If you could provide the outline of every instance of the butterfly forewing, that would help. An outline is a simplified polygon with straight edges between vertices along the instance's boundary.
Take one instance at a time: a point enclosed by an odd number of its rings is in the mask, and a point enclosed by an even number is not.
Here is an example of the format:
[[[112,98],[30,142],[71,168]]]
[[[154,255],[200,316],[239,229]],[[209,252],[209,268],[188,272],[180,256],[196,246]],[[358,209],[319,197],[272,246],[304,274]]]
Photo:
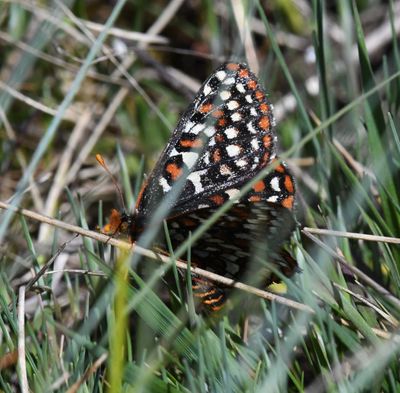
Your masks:
[[[169,192],[174,184],[182,175],[186,176],[183,187],[178,199],[173,203],[172,211],[181,213],[203,207],[216,205],[214,195],[231,189],[235,190],[254,176],[274,158],[276,139],[273,132],[274,121],[270,103],[267,99],[265,91],[261,88],[255,76],[245,64],[227,63],[219,67],[203,84],[193,102],[185,112],[173,133],[156,166],[137,204],[137,213],[146,215],[156,206],[162,197]]]

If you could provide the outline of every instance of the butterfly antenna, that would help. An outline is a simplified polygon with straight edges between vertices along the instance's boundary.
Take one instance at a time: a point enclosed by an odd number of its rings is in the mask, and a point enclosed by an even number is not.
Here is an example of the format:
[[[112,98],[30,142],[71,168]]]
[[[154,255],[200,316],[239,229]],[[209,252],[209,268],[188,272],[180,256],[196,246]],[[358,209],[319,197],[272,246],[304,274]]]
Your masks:
[[[126,208],[124,201],[123,195],[120,187],[117,181],[114,176],[109,169],[102,155],[98,154],[95,155],[97,161],[103,168],[108,174],[110,176],[113,183],[117,190],[124,213],[125,212],[127,211]]]

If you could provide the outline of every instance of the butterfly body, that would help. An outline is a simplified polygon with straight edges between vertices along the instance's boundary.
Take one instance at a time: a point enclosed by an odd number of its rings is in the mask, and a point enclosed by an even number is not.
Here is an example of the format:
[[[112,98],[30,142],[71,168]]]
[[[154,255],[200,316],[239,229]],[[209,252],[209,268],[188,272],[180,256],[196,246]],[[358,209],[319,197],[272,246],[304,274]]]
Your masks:
[[[285,275],[291,275],[295,269],[295,263],[288,261],[281,249],[295,227],[295,221],[292,214],[295,194],[294,180],[285,163],[276,161],[274,167],[262,180],[255,183],[247,194],[237,198],[241,188],[276,159],[277,139],[274,130],[275,123],[271,105],[257,79],[245,64],[227,63],[220,66],[203,84],[192,103],[182,116],[161,156],[138,196],[134,214],[130,221],[129,228],[131,240],[136,241],[146,228],[153,213],[162,201],[169,198],[168,206],[169,212],[166,219],[172,244],[175,248],[209,218],[219,207],[232,198],[237,199],[231,208],[221,216],[191,248],[192,261],[198,266],[237,280],[242,280],[245,275],[262,275],[263,285],[271,282],[275,277],[268,268],[248,262],[256,256],[260,259],[266,259]],[[213,309],[219,309],[223,302],[224,290],[203,279],[195,278],[193,285],[202,301]],[[170,198],[175,187],[179,188],[174,198]]]

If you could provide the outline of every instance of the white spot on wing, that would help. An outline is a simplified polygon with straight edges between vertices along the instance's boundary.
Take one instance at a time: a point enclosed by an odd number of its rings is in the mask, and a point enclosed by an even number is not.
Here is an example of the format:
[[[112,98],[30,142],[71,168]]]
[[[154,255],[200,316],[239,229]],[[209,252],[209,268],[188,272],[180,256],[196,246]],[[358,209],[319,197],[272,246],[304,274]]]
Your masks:
[[[197,134],[199,133],[204,129],[205,125],[204,123],[201,123],[194,125],[190,131],[190,133],[198,135]]]
[[[192,129],[195,125],[196,124],[190,121],[188,121],[185,126],[184,131],[187,132],[191,132]]]
[[[212,137],[215,133],[215,131],[216,131],[214,127],[210,126],[208,127],[204,130],[204,134],[208,137]]]
[[[230,127],[231,128],[227,128],[224,133],[225,133],[225,134],[228,139],[232,139],[236,137],[237,137],[238,134],[238,130],[236,128]]]
[[[204,190],[202,184],[201,179],[201,175],[206,171],[204,170],[202,171],[198,171],[190,173],[187,178],[193,185],[195,189],[195,194],[197,194],[203,191]]]
[[[216,74],[216,77],[221,81],[225,79],[226,75],[226,72],[221,70],[222,71],[218,71]]]
[[[235,145],[228,145],[226,148],[226,150],[228,154],[230,157],[234,157],[238,155],[239,154],[241,150],[239,146]]]
[[[228,194],[229,198],[230,199],[231,199],[240,193],[240,190],[238,189],[228,189],[230,190],[226,190],[225,193]]]
[[[275,196],[270,196],[267,200],[267,202],[276,203],[278,200],[278,196],[274,195]]]
[[[257,112],[255,108],[252,107],[250,111],[251,115],[253,116],[257,116]]]
[[[176,156],[182,154],[179,152],[174,148],[171,152],[170,155],[171,157]]]
[[[231,175],[232,173],[231,169],[225,164],[223,165],[221,165],[220,169],[220,173],[223,175]]]
[[[273,190],[278,192],[281,191],[279,183],[279,178],[275,176],[275,177],[272,178],[270,182],[271,187]]]
[[[252,133],[255,134],[257,134],[257,132],[254,128],[251,122],[250,121],[247,125],[248,130]]]
[[[162,176],[159,180],[159,184],[160,184],[162,188],[164,193],[168,192],[171,188],[172,187],[168,184],[167,180],[163,177]]]
[[[231,96],[231,93],[229,91],[225,90],[221,92],[220,95],[221,99],[224,101],[228,100]]]
[[[235,81],[236,80],[232,77],[228,78],[223,81],[223,84],[228,85],[233,85]]]
[[[204,88],[203,92],[205,96],[209,95],[210,94],[212,90],[210,86],[207,84]]]
[[[182,159],[185,165],[190,169],[195,164],[198,157],[198,153],[192,152],[182,152]]]
[[[258,150],[259,148],[259,143],[257,139],[255,138],[251,140],[251,145],[254,150]]]
[[[241,117],[240,113],[236,112],[232,114],[231,117],[232,121],[236,122],[241,120],[242,117]]]
[[[247,164],[247,160],[243,159],[240,159],[242,160],[238,160],[236,163],[236,167],[237,166],[241,168],[247,166],[248,162]]]
[[[247,102],[252,103],[253,101],[252,97],[250,96],[252,95],[246,95],[245,98]]]
[[[227,103],[227,108],[230,110],[234,110],[238,108],[239,107],[239,103],[237,101],[233,100],[232,100]]]
[[[238,83],[236,84],[236,88],[240,93],[244,93],[246,91],[242,83]]]

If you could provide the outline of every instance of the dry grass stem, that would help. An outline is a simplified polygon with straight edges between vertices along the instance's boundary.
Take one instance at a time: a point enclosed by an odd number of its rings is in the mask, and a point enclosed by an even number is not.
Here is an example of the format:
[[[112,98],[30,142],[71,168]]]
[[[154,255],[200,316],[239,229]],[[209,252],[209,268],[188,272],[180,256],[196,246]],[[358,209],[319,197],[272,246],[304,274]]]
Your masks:
[[[233,12],[242,43],[244,49],[246,54],[246,58],[250,67],[257,76],[259,72],[259,64],[257,55],[251,33],[251,28],[249,25],[249,19],[245,12],[244,3],[239,0],[231,0],[231,4]]]
[[[312,234],[331,236],[351,239],[362,240],[366,241],[379,242],[395,244],[400,244],[400,238],[381,236],[376,235],[362,234],[349,232],[339,231],[324,229],[304,227],[302,230],[305,232]]]
[[[344,258],[321,241],[309,232],[308,230],[313,228],[304,228],[302,231],[305,235],[316,243],[330,255],[336,259],[342,265],[347,269],[357,276],[360,281],[374,289],[394,305],[400,309],[400,300],[391,293],[386,289],[380,285],[363,272],[354,266],[350,265]]]
[[[92,375],[105,361],[106,360],[108,355],[107,354],[103,354],[94,362],[92,366],[87,369],[83,376],[70,387],[66,392],[67,393],[76,393],[79,389],[82,384]]]
[[[23,393],[29,393],[29,388],[27,376],[26,364],[25,341],[25,287],[21,286],[19,289],[18,308],[18,359],[19,379],[21,391]]]
[[[18,100],[23,102],[27,105],[49,115],[54,116],[58,113],[58,109],[53,109],[41,103],[36,101],[29,97],[21,93],[0,80],[0,89],[5,91],[13,97]],[[62,119],[70,121],[75,122],[77,118],[81,115],[77,113],[73,110],[69,108],[64,113]]]

